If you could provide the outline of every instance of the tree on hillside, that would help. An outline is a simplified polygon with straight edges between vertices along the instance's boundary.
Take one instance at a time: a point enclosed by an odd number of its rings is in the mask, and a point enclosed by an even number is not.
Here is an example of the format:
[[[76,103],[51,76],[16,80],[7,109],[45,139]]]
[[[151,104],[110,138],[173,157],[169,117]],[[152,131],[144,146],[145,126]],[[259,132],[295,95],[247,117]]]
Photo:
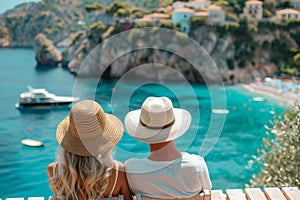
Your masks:
[[[300,105],[296,104],[291,108],[286,111],[280,116],[273,112],[274,118],[271,123],[273,127],[266,127],[270,136],[268,139],[264,137],[262,147],[258,151],[258,156],[254,158],[251,162],[258,164],[261,168],[258,174],[253,175],[253,178],[250,180],[251,186],[261,186],[268,187],[275,186],[279,187],[284,186],[296,186],[300,187]]]
[[[94,2],[96,3],[90,4],[85,6],[85,8],[88,13],[93,11],[102,9],[103,7],[104,6],[100,3],[98,2]]]
[[[274,14],[276,13],[276,1],[274,0],[265,0],[264,3],[263,7],[265,8],[263,9],[272,14]]]
[[[278,6],[278,8],[288,8],[292,7],[292,4],[290,0],[280,0]]]
[[[112,16],[117,17],[126,17],[130,15],[131,7],[129,4],[123,2],[117,1],[116,1],[113,3],[105,9],[105,13]]]
[[[300,53],[297,53],[293,58],[294,63],[299,67],[300,67]]]

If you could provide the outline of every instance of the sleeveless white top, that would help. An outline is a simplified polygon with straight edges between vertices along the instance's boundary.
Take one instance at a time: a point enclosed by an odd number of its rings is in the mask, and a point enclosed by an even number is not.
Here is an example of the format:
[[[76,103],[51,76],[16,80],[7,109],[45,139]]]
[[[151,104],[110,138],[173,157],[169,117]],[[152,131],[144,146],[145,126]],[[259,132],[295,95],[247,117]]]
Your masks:
[[[143,159],[137,159],[135,158],[127,160],[125,163],[126,174],[129,186],[134,194],[156,198],[187,198],[195,196],[203,189],[211,189],[212,185],[209,176],[207,166],[204,159],[200,156],[187,153],[182,153],[182,157],[172,161],[152,161],[147,158]]]
[[[116,168],[115,167],[116,172],[115,181],[114,179],[114,184],[110,193],[108,197],[109,198],[113,197],[112,196],[112,194],[115,188],[117,182],[118,176],[118,163],[115,161],[114,161]]]

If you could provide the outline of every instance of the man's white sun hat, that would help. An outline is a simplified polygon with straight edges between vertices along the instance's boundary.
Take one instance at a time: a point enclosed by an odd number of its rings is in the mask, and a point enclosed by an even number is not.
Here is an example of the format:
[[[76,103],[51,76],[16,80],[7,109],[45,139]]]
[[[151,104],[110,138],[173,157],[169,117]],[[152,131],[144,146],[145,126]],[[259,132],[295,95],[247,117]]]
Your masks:
[[[151,144],[164,142],[174,140],[179,137],[183,135],[188,129],[191,123],[191,116],[189,112],[183,109],[177,108],[173,108],[173,105],[170,99],[166,97],[148,97],[144,102],[141,109],[132,111],[127,114],[125,118],[125,126],[128,134],[139,141]]]

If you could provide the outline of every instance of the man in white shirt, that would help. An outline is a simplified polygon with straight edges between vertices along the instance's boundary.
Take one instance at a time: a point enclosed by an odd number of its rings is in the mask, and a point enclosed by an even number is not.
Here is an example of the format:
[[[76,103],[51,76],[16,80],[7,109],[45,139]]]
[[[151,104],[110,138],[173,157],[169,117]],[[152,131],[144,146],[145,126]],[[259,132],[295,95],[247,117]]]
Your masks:
[[[126,173],[129,185],[131,189],[137,196],[143,196],[155,198],[189,198],[195,196],[205,189],[211,190],[211,183],[207,167],[204,159],[200,156],[178,151],[175,145],[174,140],[184,134],[190,126],[191,120],[191,116],[189,112],[185,110],[173,107],[171,100],[166,97],[148,97],[144,102],[141,109],[132,111],[127,114],[125,118],[125,126],[129,135],[142,142],[150,144],[150,154],[147,158],[141,159],[132,158],[125,162]]]

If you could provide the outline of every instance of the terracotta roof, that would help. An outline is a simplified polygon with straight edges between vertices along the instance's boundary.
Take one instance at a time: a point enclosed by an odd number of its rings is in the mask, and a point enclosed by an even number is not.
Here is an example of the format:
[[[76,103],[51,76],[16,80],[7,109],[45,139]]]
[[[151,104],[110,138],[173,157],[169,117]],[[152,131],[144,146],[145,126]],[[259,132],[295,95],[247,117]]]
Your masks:
[[[140,18],[139,21],[153,21],[149,18]]]
[[[261,5],[264,3],[262,1],[254,0],[249,0],[251,1],[246,1],[245,4],[248,5],[257,5],[257,4]]]
[[[195,16],[208,16],[209,15],[208,12],[200,11],[201,12],[197,12],[196,11]]]
[[[300,11],[293,9],[284,9],[276,11],[277,14],[281,14],[290,13],[300,14]]]
[[[210,5],[208,8],[208,10],[222,10],[222,7],[218,6],[213,4],[214,5]]]
[[[183,7],[185,8],[180,8],[173,11],[173,13],[183,12],[190,13],[194,13],[195,11],[189,8],[187,8]]]
[[[167,18],[171,17],[167,14],[159,13],[154,13],[146,15],[143,17],[146,18],[150,17],[151,19],[151,17],[156,18]]]

